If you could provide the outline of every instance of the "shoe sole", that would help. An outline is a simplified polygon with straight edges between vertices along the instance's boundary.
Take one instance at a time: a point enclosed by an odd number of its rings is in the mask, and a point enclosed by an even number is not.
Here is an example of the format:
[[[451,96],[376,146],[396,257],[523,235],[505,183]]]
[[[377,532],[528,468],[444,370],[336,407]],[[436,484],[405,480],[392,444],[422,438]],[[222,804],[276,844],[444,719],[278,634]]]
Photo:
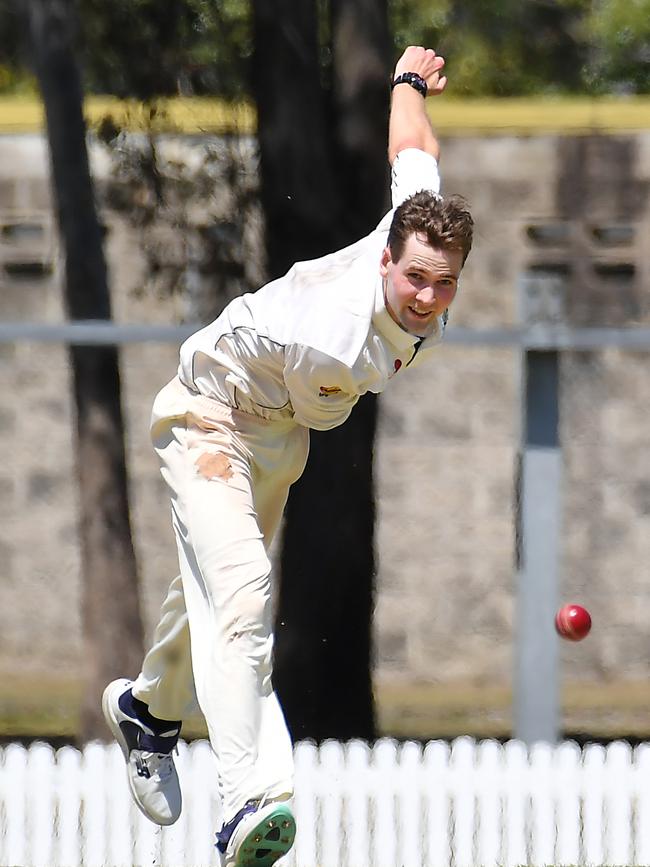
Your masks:
[[[120,679],[112,682],[105,688],[102,698],[102,709],[105,720],[110,729],[122,752],[125,760],[128,764],[129,758],[129,750],[128,745],[120,728],[119,724],[112,711],[111,701],[114,692],[119,692],[118,695],[133,683],[127,679]]]
[[[172,818],[168,821],[163,821],[150,815],[142,805],[134,788],[128,769],[130,753],[129,747],[117,720],[112,711],[111,702],[114,693],[120,694],[133,683],[127,679],[118,679],[108,684],[103,693],[102,700],[102,709],[105,720],[121,750],[127,767],[126,777],[130,792],[134,802],[147,819],[157,825],[172,825],[178,817]]]
[[[278,804],[276,808],[248,832],[238,849],[234,867],[272,867],[276,861],[288,853],[294,843],[296,831],[296,825],[294,817],[291,811],[286,805]]]

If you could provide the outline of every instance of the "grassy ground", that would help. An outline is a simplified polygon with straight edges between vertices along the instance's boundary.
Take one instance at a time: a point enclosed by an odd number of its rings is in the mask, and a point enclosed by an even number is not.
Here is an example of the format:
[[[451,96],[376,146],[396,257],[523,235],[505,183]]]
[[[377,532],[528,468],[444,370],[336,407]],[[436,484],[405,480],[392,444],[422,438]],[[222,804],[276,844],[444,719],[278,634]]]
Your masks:
[[[650,97],[603,97],[598,99],[574,98],[456,100],[452,99],[429,100],[428,104],[436,129],[442,134],[513,134],[617,132],[650,129]],[[230,107],[218,100],[203,98],[186,98],[159,101],[159,111],[153,121],[155,129],[196,134],[203,132],[221,132],[230,128],[250,133],[255,128],[255,113],[252,107],[245,105]],[[22,96],[0,96],[0,133],[34,132],[43,128],[42,105],[34,98]],[[143,128],[149,115],[140,104],[123,102],[107,97],[95,97],[86,102],[86,115],[91,126],[107,115],[133,129]]]
[[[382,735],[425,740],[469,735],[479,738],[493,737],[506,739],[512,736],[511,692],[506,687],[465,685],[436,686],[421,684],[385,683],[377,685],[376,692],[379,728]],[[650,684],[643,682],[619,682],[608,684],[565,684],[562,697],[562,725],[564,735],[584,740],[606,740],[614,738],[630,738],[636,740],[650,740]],[[49,676],[13,677],[2,676],[0,680],[0,739],[39,738],[74,740],[77,736],[80,683],[70,678]],[[184,736],[189,739],[207,735],[201,718],[188,720],[184,727]]]
[[[82,685],[78,680],[71,677],[52,675],[33,675],[19,676],[2,674],[0,678],[0,740],[41,738],[74,741],[77,737],[79,726],[79,711]],[[184,727],[184,736],[190,738],[203,737],[206,733],[201,719],[190,720]]]
[[[399,737],[412,737],[426,739],[433,737],[453,738],[461,734],[468,734],[478,738],[493,737],[504,739],[512,737],[512,692],[507,687],[458,684],[443,686],[393,683],[378,685],[376,691],[380,731]],[[564,683],[561,695],[561,725],[564,737],[575,737],[581,741],[626,738],[637,740],[650,740],[650,683],[625,681],[609,683]]]

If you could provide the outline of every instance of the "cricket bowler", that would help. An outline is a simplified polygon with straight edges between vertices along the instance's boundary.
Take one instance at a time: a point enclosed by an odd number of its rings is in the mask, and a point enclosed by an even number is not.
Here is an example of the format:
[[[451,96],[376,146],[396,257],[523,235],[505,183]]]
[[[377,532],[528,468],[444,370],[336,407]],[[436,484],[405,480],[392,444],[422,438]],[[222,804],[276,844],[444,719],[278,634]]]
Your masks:
[[[215,321],[193,335],[181,346],[178,373],[157,395],[152,411],[151,436],[169,494],[181,573],[171,582],[152,644],[136,680],[118,679],[106,687],[103,700],[104,717],[123,751],[131,793],[142,812],[158,825],[172,825],[181,813],[181,793],[173,756],[183,721],[198,700],[214,753],[224,822],[215,839],[223,867],[269,867],[290,850],[297,830],[291,806],[293,787],[292,744],[272,682],[271,542],[278,527],[291,484],[300,477],[307,459],[310,429],[326,431],[345,422],[361,394],[382,392],[391,379],[407,376],[410,368],[433,362],[472,242],[473,220],[462,198],[441,198],[438,165],[440,147],[425,110],[425,98],[444,92],[444,59],[428,48],[409,46],[394,68],[387,156],[392,167],[392,209],[369,235],[344,249],[315,260],[296,263],[286,275],[232,301]]]

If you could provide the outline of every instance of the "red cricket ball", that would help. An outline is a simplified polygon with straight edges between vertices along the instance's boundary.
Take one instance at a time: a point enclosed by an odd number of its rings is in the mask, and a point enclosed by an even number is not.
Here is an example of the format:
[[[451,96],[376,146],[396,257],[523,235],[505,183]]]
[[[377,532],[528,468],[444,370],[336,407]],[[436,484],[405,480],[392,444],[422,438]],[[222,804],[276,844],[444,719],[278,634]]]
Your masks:
[[[566,604],[557,611],[555,618],[555,627],[558,634],[564,639],[571,641],[579,641],[585,638],[588,634],[591,628],[591,617],[588,611],[582,606],[575,604]]]

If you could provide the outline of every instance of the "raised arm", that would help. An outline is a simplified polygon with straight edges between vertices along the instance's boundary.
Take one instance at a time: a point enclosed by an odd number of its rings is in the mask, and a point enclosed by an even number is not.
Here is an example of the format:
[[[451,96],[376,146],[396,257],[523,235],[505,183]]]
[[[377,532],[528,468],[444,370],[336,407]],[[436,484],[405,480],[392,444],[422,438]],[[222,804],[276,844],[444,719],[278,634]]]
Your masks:
[[[407,82],[395,85],[392,91],[388,144],[388,157],[391,165],[399,152],[407,148],[417,148],[439,159],[440,147],[425,110],[425,97],[414,87]],[[445,61],[432,50],[417,46],[408,46],[396,64],[393,81],[405,73],[414,73],[427,83],[427,96],[439,95],[444,89],[448,79],[441,73]]]

